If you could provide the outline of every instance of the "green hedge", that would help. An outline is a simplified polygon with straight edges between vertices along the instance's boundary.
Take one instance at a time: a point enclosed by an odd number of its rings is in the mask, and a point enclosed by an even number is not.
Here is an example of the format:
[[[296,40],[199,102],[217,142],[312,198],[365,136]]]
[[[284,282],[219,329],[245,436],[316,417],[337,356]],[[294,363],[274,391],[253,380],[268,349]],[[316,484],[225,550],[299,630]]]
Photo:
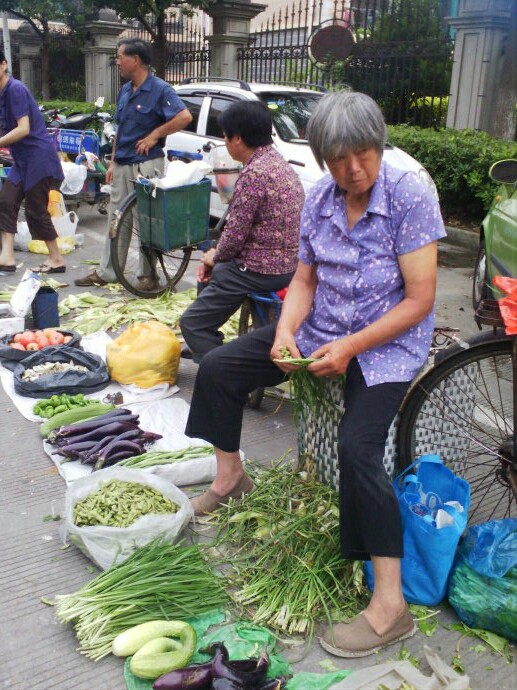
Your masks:
[[[61,100],[51,100],[47,101],[40,101],[40,104],[49,109],[54,108],[60,109],[65,107],[68,108],[69,112],[82,112],[86,113],[93,112],[95,108],[94,102],[92,102]],[[114,115],[115,104],[105,103],[102,108],[102,112],[108,112]]]
[[[426,168],[433,178],[439,193],[441,205],[445,214],[459,213],[473,220],[481,218],[488,208],[497,188],[488,175],[488,170],[495,161],[510,158],[517,158],[517,143],[494,138],[482,131],[446,129],[436,130],[402,125],[388,126],[390,143],[399,147],[414,157]]]

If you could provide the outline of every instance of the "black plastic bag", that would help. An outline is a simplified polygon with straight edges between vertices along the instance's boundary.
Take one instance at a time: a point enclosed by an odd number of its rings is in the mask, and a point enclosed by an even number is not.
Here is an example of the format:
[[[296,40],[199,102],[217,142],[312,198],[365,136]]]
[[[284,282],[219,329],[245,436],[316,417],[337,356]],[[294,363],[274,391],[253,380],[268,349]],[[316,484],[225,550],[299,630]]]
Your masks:
[[[2,365],[10,371],[14,371],[18,363],[33,355],[33,351],[20,350],[8,346],[11,341],[12,341],[13,337],[12,335],[0,338],[0,361]],[[80,346],[81,336],[78,332],[71,330],[67,330],[60,328],[55,329],[65,336],[72,336],[72,338],[66,345],[66,347],[78,347]],[[64,345],[58,347],[65,347]]]
[[[31,355],[18,364],[13,373],[15,392],[23,396],[35,398],[48,398],[55,394],[67,393],[73,395],[80,393],[86,394],[98,391],[105,387],[110,379],[104,361],[98,356],[73,347],[61,346],[57,347],[48,347]],[[54,362],[71,363],[86,367],[88,371],[68,371],[42,376],[34,381],[27,381],[22,378],[25,371],[48,362]]]

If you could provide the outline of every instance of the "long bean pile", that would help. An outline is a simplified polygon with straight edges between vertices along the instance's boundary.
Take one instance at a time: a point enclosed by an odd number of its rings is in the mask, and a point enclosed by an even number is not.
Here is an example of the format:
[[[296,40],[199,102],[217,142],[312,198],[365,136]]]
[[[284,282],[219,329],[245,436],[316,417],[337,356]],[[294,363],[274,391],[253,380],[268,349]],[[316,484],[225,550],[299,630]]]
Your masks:
[[[169,326],[174,330],[179,332],[179,318],[196,297],[196,290],[192,289],[176,293],[167,292],[156,298],[149,299],[127,298],[121,298],[120,294],[104,297],[97,296],[87,292],[76,295],[69,295],[59,303],[59,313],[61,317],[68,317],[65,323],[70,328],[84,335],[90,334],[102,330],[113,330],[140,321],[157,320]],[[226,340],[235,337],[238,331],[238,325],[239,313],[237,313],[221,328]]]
[[[214,454],[213,446],[201,445],[195,445],[175,451],[149,451],[143,454],[131,457],[116,463],[125,467],[142,469],[159,465],[178,463]]]
[[[219,526],[217,545],[221,552],[227,554],[230,567],[231,597],[255,623],[268,625],[289,634],[312,633],[315,621],[324,616],[329,620],[358,612],[362,608],[363,592],[360,568],[351,561],[345,561],[340,556],[337,496],[334,490],[316,481],[304,472],[299,472],[288,463],[268,469],[250,470],[256,485],[255,490],[236,505],[232,502],[212,518]]]
[[[56,618],[63,623],[72,622],[79,640],[81,653],[94,660],[99,660],[110,653],[113,639],[120,633],[138,624],[154,620],[183,620],[225,606],[227,599],[222,579],[216,576],[202,555],[198,545],[186,546],[155,540],[136,551],[125,561],[101,573],[75,593],[56,596]]]
[[[98,489],[76,503],[73,510],[74,524],[79,527],[100,525],[112,527],[127,527],[145,515],[174,513],[178,512],[178,505],[153,488],[136,482],[129,482],[117,480],[113,480],[106,482],[101,482]]]

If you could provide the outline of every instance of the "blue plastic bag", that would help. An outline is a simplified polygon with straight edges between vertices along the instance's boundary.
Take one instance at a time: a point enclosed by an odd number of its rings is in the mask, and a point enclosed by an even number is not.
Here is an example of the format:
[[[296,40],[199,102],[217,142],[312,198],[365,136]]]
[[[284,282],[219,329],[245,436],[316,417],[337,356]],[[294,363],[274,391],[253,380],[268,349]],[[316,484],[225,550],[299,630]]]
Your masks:
[[[489,630],[517,641],[517,518],[491,521],[470,528],[458,551],[449,583],[449,600],[461,620],[471,627]]]
[[[421,457],[394,480],[394,487],[399,503],[402,518],[404,554],[401,564],[403,594],[407,602],[430,606],[437,605],[447,594],[448,582],[460,538],[466,527],[470,502],[470,487],[467,481],[459,477],[443,464],[438,455],[427,455]],[[373,590],[374,580],[372,563],[365,562],[365,571],[368,587]],[[447,524],[441,527],[437,519],[438,511],[442,511],[441,516]],[[459,503],[463,510],[446,503]],[[413,467],[417,468],[416,474],[408,474]]]

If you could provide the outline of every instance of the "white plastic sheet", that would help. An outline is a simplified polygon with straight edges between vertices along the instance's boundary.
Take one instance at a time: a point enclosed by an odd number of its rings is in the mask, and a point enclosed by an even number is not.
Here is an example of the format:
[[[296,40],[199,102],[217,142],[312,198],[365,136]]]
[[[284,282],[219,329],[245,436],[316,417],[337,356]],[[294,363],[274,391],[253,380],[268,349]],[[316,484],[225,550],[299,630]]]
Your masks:
[[[415,690],[470,690],[470,681],[468,676],[459,674],[446,664],[433,649],[424,644],[424,651],[427,661],[433,672],[431,676],[426,676],[417,669],[408,661],[396,661],[380,664],[355,671],[345,679],[331,686],[331,690],[373,690],[381,687],[387,690],[398,690],[404,682]]]

